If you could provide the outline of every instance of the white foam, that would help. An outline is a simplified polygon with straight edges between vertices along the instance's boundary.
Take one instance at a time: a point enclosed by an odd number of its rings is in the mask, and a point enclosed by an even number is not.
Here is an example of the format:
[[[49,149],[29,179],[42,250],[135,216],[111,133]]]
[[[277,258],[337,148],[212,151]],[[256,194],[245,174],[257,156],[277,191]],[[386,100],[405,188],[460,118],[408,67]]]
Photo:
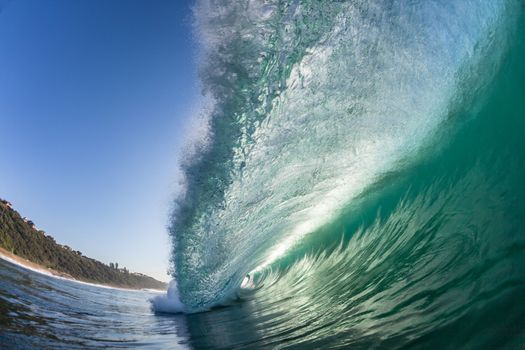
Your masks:
[[[185,306],[181,301],[176,281],[172,280],[169,285],[165,295],[159,295],[154,297],[149,300],[151,302],[152,308],[155,312],[164,313],[182,313],[187,312],[187,308]]]

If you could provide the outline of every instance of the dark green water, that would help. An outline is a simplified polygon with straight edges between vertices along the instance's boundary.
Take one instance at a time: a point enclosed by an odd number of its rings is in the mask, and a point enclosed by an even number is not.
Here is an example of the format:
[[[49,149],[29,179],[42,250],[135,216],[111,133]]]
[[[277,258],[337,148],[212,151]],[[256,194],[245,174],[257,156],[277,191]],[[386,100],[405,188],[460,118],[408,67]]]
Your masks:
[[[460,110],[459,115],[451,115],[451,128],[426,150],[424,158],[406,169],[390,174],[349,208],[346,215],[311,238],[281,262],[274,273],[280,276],[271,286],[262,288],[269,299],[277,293],[284,299],[289,296],[290,322],[307,325],[296,333],[312,335],[307,344],[352,345],[356,348],[393,347],[447,349],[468,348],[481,349],[504,348],[518,349],[525,347],[525,307],[522,301],[525,294],[525,150],[525,49],[523,42],[525,31],[521,22],[518,36],[494,82],[479,100],[479,109]],[[340,239],[342,244],[331,248]],[[302,258],[306,250],[308,257]]]

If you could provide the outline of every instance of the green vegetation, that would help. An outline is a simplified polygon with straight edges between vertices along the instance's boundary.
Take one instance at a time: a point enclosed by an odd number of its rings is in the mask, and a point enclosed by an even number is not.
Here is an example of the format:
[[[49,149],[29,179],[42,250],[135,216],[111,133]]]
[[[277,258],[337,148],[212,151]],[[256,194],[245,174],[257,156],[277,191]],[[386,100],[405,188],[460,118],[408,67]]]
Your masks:
[[[125,268],[119,268],[117,263],[110,263],[109,266],[97,260],[83,256],[81,252],[59,244],[50,236],[43,231],[37,229],[32,221],[21,217],[19,213],[11,208],[11,203],[0,199],[0,247],[18,256],[37,264],[71,276],[76,279],[88,282],[128,288],[139,288],[164,289],[166,284],[143,274],[131,273]]]

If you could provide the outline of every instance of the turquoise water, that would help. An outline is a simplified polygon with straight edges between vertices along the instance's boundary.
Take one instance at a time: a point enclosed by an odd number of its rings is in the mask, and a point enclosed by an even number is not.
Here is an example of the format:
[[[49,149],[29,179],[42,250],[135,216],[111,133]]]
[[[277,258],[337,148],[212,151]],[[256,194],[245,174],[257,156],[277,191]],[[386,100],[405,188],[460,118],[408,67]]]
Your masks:
[[[525,106],[525,25],[523,1],[503,0],[479,1],[212,1],[200,1],[195,6],[196,37],[201,44],[202,85],[205,92],[200,124],[181,163],[183,189],[175,202],[170,231],[173,241],[173,278],[167,297],[146,293],[106,292],[66,282],[29,274],[9,265],[0,266],[2,274],[0,345],[35,349],[42,342],[50,348],[95,347],[194,348],[308,348],[521,349],[525,347],[525,203]],[[81,309],[72,299],[86,301]]]

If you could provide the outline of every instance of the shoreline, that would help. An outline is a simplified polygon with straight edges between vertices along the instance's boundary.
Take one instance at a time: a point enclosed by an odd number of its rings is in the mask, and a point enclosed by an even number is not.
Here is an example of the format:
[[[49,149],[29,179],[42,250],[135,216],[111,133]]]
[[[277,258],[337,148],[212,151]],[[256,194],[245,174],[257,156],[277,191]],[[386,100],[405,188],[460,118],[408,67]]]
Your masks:
[[[30,261],[6,250],[0,247],[0,259],[4,260],[28,270],[51,277],[66,280],[81,284],[102,288],[122,290],[126,291],[143,292],[143,291],[156,293],[165,292],[165,290],[145,288],[141,289],[136,289],[89,282],[79,280],[66,273],[51,269]]]

